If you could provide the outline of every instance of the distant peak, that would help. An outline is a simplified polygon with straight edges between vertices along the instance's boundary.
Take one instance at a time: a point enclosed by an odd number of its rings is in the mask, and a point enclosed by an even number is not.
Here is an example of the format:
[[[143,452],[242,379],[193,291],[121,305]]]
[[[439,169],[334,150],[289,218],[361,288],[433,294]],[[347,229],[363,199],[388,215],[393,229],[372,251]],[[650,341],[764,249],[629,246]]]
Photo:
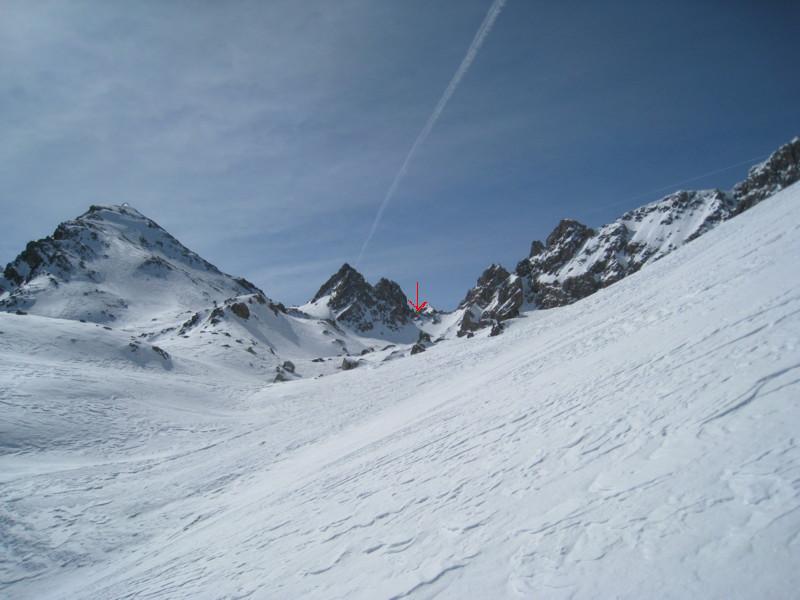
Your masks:
[[[121,204],[98,205],[92,204],[87,211],[78,216],[76,220],[101,220],[108,216],[116,215],[130,218],[137,220],[149,221],[149,219],[127,203]]]
[[[477,282],[479,286],[491,285],[495,285],[504,280],[509,276],[509,272],[499,264],[494,263],[484,270]]]
[[[531,244],[529,255],[529,257],[533,257],[538,255],[544,253],[545,247],[542,242],[538,240],[534,240]]]
[[[344,284],[344,287],[350,288],[354,286],[358,287],[369,286],[362,274],[355,269],[348,263],[344,263],[341,268],[324,283],[312,299],[312,303],[332,293]]]
[[[405,305],[406,299],[405,293],[397,282],[386,278],[381,278],[374,287],[374,289],[377,295],[382,298],[393,299],[398,299],[401,304]]]
[[[546,240],[546,247],[551,248],[556,245],[565,241],[575,238],[584,239],[594,233],[589,227],[573,219],[563,219],[550,234]]]
[[[340,268],[337,273],[337,274],[342,275],[349,273],[361,274],[355,269],[349,263],[345,262]]]

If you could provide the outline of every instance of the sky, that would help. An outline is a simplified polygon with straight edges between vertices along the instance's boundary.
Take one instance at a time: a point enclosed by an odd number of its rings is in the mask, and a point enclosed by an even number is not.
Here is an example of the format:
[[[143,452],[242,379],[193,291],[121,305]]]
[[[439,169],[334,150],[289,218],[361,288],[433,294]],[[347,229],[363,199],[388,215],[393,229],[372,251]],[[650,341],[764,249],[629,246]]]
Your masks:
[[[52,233],[58,223],[83,213],[90,204],[131,204],[223,271],[252,280],[271,297],[289,304],[303,304],[343,262],[355,262],[390,185],[461,62],[489,8],[491,0],[369,0],[145,1],[137,2],[3,0],[0,15],[0,263],[10,262],[29,241]],[[510,270],[527,254],[532,239],[544,239],[563,217],[599,226],[628,210],[681,188],[729,187],[746,175],[747,167],[800,133],[797,24],[800,20],[800,3],[794,1],[548,2],[509,0],[431,132],[416,151],[358,266],[371,282],[383,276],[398,281],[409,294],[418,280],[422,297],[438,308],[453,309],[486,266],[496,261]]]

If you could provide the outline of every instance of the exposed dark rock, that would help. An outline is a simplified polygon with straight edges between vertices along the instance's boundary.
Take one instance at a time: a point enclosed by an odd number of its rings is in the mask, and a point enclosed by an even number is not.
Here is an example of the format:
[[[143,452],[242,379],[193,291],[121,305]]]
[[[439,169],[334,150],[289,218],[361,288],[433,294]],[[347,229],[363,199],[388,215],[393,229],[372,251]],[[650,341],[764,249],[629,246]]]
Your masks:
[[[220,307],[215,307],[211,312],[209,316],[209,321],[211,325],[215,325],[219,323],[224,316],[224,310]]]
[[[167,360],[171,359],[169,353],[157,346],[153,345],[152,347],[151,345],[152,350],[158,354],[160,355],[163,360]]]
[[[230,308],[233,313],[240,318],[246,320],[250,318],[250,312],[246,304],[242,302],[239,302],[231,304]]]
[[[782,146],[763,163],[751,168],[746,179],[734,187],[733,194],[737,202],[736,214],[741,213],[779,191],[800,180],[800,138],[796,137],[788,143]]]
[[[462,336],[466,334],[491,325],[493,321],[517,317],[524,302],[524,290],[520,276],[510,274],[499,265],[491,265],[479,278],[476,287],[469,291],[459,307],[468,309],[463,318],[457,335]]]
[[[362,275],[347,263],[344,263],[340,269],[323,284],[312,299],[313,303],[328,295],[332,296],[331,300],[328,304],[333,308],[341,308],[346,302],[348,297],[362,293],[368,284]]]
[[[196,326],[199,322],[201,317],[200,313],[195,312],[192,317],[183,323],[179,331],[179,334],[184,334],[190,329]]]
[[[258,293],[260,296],[262,293],[260,289],[252,283],[246,279],[242,277],[238,277],[233,280],[240,285],[244,289],[246,293]]]
[[[295,364],[288,360],[285,360],[282,366],[284,370],[290,373],[295,373]]]
[[[144,261],[137,267],[136,272],[144,275],[163,276],[167,273],[175,270],[175,267],[168,261],[158,256],[153,255]]]
[[[312,302],[326,301],[328,306],[336,315],[336,320],[349,326],[362,333],[381,327],[391,330],[396,330],[407,324],[414,318],[414,314],[408,306],[406,297],[399,285],[393,281],[383,278],[374,286],[370,285],[361,274],[346,262],[337,272],[323,284],[313,298]]]
[[[287,309],[283,303],[277,303],[270,301],[269,303],[269,307],[277,317],[279,313],[287,314]]]
[[[346,371],[347,370],[351,370],[357,368],[360,364],[360,360],[347,356],[343,358],[341,365],[341,369]]]
[[[457,333],[457,337],[461,337],[465,335],[472,334],[480,328],[478,321],[473,318],[471,310],[467,310],[462,317],[459,329]]]
[[[529,258],[534,257],[541,254],[545,251],[545,246],[542,242],[538,240],[534,240],[531,244],[529,254]]]
[[[492,326],[490,333],[490,336],[495,336],[499,335],[504,331],[504,327],[501,321],[495,321]]]
[[[430,334],[420,330],[417,342],[412,346],[411,350],[411,354],[413,355],[424,351],[433,344]]]
[[[478,279],[477,285],[468,292],[460,306],[477,305],[483,308],[491,302],[495,289],[499,287],[508,278],[509,274],[502,266],[496,264],[492,264],[484,271]]]

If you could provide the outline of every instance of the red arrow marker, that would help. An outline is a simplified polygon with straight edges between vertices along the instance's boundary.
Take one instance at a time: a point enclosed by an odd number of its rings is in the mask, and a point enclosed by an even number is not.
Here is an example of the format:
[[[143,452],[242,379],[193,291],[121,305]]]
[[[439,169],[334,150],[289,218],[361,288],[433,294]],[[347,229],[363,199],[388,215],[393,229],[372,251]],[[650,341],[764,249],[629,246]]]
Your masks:
[[[419,284],[417,281],[416,286],[416,301],[408,300],[409,304],[414,308],[417,313],[421,312],[427,305],[427,301],[425,301],[420,304],[419,301]]]

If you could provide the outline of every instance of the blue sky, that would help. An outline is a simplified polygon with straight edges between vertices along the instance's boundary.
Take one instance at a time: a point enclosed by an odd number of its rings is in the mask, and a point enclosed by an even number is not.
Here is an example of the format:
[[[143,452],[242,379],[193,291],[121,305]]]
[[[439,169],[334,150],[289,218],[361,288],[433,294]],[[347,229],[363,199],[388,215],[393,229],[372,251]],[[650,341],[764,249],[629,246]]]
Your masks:
[[[395,173],[463,57],[490,4],[489,0],[302,0],[235,2],[27,2],[4,2],[0,13],[0,263],[10,261],[29,240],[50,234],[58,222],[78,215],[93,203],[130,203],[223,270],[252,280],[276,300],[302,304],[344,261],[354,261]],[[373,281],[382,275],[396,280],[410,293],[419,279],[423,296],[437,307],[452,308],[491,261],[512,267],[565,216],[596,226],[678,187],[728,187],[747,173],[744,164],[681,186],[681,181],[766,154],[800,132],[797,24],[800,20],[800,4],[794,1],[728,2],[542,2],[509,0],[493,30],[429,138],[418,151],[359,268]]]

